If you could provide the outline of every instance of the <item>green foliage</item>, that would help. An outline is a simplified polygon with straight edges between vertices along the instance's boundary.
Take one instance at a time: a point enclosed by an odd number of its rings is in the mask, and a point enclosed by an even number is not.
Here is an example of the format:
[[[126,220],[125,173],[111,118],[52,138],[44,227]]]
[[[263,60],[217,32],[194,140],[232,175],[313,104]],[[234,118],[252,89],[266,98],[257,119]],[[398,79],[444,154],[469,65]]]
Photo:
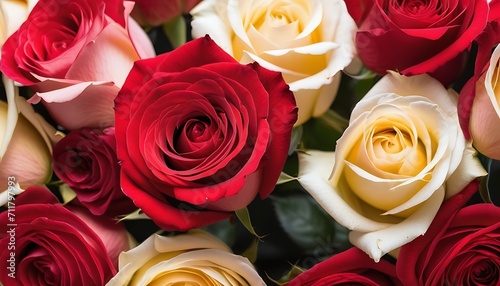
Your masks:
[[[203,227],[203,231],[204,230],[212,234],[220,239],[225,242],[228,246],[232,246],[234,244],[236,237],[236,229],[235,224],[229,219],[225,219],[227,220],[220,221],[216,223]]]
[[[488,176],[482,180],[480,189],[479,190],[482,199],[486,202],[492,203],[500,207],[500,161],[491,159],[484,156],[482,162],[488,172]]]
[[[174,49],[180,46],[185,43],[186,43],[187,39],[186,32],[187,34],[186,26],[186,22],[183,16],[181,15],[168,22],[163,25],[163,30],[165,34],[169,40],[171,44]]]
[[[295,243],[301,247],[307,255],[313,255],[319,259],[324,257],[328,257],[343,250],[347,249],[350,245],[348,241],[348,230],[341,226],[316,203],[309,195],[298,195],[281,196],[272,196],[272,200],[276,211],[277,217],[285,231]]]
[[[259,236],[255,231],[252,225],[248,209],[246,208],[245,208],[235,211],[236,216],[249,232],[255,236],[257,238],[262,238],[262,236]]]

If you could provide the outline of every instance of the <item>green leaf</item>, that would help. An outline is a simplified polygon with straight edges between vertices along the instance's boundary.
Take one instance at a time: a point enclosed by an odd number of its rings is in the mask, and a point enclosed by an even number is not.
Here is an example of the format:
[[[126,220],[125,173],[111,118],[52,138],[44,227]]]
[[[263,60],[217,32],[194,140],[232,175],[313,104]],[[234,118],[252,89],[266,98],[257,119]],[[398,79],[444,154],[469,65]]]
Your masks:
[[[280,176],[277,183],[275,184],[281,184],[296,180],[298,179],[295,177],[293,177],[283,172],[281,172]]]
[[[358,74],[351,74],[347,72],[344,71],[344,73],[353,79],[358,80],[362,80],[373,79],[378,76],[377,75],[377,74],[364,66],[363,66]]]
[[[226,245],[231,246],[234,244],[236,237],[236,227],[234,223],[231,223],[230,219],[225,219],[227,220],[220,221],[216,223],[203,227],[203,231],[204,230],[212,234],[220,239],[226,243]]]
[[[292,267],[289,272],[282,276],[279,280],[275,280],[268,276],[269,279],[273,282],[278,285],[282,285],[288,282],[299,275],[300,274],[306,271],[307,270],[296,265],[292,265]]]
[[[303,135],[303,126],[301,125],[299,126],[295,126],[292,130],[290,146],[289,150],[288,155],[291,155],[297,148]]]
[[[488,174],[485,180],[483,180],[484,184],[482,188],[480,188],[480,193],[482,197],[486,202],[490,202],[500,207],[500,192],[497,191],[500,189],[500,161],[491,159],[486,157],[485,163]]]
[[[323,116],[316,118],[312,118],[305,123],[304,126],[301,147],[303,149],[314,149],[326,151],[334,151],[336,144],[336,142],[341,136],[348,124],[348,120],[344,118],[334,111],[329,109]]]
[[[329,110],[320,117],[318,117],[318,120],[324,124],[332,129],[337,131],[341,133],[347,128],[349,121],[341,116],[333,110]]]
[[[124,220],[135,220],[146,219],[150,219],[147,215],[143,213],[141,209],[138,209],[134,211],[133,212],[126,215],[119,219],[118,222],[120,222]]]
[[[275,196],[271,197],[276,211],[277,217],[285,231],[295,243],[301,247],[307,254],[313,255],[317,258],[327,257],[344,250],[350,246],[348,239],[348,230],[339,224],[329,215],[308,195],[293,195],[281,197]]]
[[[63,184],[59,186],[59,191],[61,195],[63,202],[61,203],[66,204],[76,198],[76,194],[67,184]]]
[[[180,46],[185,43],[186,43],[187,38],[186,37],[187,30],[186,32],[186,23],[184,17],[181,15],[168,22],[163,25],[163,30],[165,34],[169,40],[174,49]]]
[[[247,208],[246,207],[239,210],[235,211],[235,213],[238,218],[247,230],[257,238],[261,238],[264,236],[259,236],[255,231],[252,225],[249,213]]]
[[[247,258],[252,264],[256,262],[257,258],[258,248],[259,238],[256,237],[247,249],[242,252],[241,255]]]

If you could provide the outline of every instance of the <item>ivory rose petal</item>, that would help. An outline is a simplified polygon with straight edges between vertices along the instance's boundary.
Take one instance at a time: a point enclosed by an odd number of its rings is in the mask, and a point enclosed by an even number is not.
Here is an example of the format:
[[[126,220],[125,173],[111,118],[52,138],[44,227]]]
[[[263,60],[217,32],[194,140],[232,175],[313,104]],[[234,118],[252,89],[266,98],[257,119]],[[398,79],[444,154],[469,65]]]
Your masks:
[[[336,151],[327,153],[309,150],[299,156],[299,182],[335,220],[351,230],[350,241],[377,261],[385,254],[411,241],[426,231],[444,199],[456,194],[471,181],[486,174],[470,143],[466,141],[459,127],[456,106],[456,93],[446,89],[438,81],[427,75],[408,77],[389,72],[366,95],[356,106],[352,112],[349,125],[337,142]]]
[[[7,38],[15,32],[26,19],[29,13],[33,7],[37,2],[37,0],[1,0],[0,3],[0,48]]]
[[[28,104],[25,99],[19,96],[17,88],[12,81],[4,77],[4,84],[6,91],[8,104],[0,100],[0,179],[1,183],[0,188],[2,192],[0,196],[0,205],[6,204],[7,196],[7,192],[3,190],[13,190],[17,194],[30,185],[38,185],[46,183],[52,175],[51,158],[52,147],[61,137],[56,134],[56,130],[45,121],[39,114],[35,113],[31,105]]]
[[[221,241],[208,233],[198,230],[174,236],[167,237],[154,234],[147,239],[137,247],[121,254],[119,260],[119,272],[105,285],[147,285],[151,283],[156,283],[164,285],[169,285],[176,282],[189,284],[199,282],[203,284],[209,281],[215,285],[266,285],[255,270],[251,263],[246,258],[232,254],[230,249]]]
[[[285,80],[294,93],[299,109],[299,118],[296,125],[301,125],[310,118],[321,116],[333,102],[339,87],[341,71],[350,65],[355,56],[354,37],[356,25],[348,13],[344,1],[309,0],[305,1],[272,1],[268,0],[250,1],[224,0],[205,0],[189,12],[193,15],[192,28],[193,37],[197,38],[209,34],[217,44],[241,63],[257,62],[268,69],[282,73]]]

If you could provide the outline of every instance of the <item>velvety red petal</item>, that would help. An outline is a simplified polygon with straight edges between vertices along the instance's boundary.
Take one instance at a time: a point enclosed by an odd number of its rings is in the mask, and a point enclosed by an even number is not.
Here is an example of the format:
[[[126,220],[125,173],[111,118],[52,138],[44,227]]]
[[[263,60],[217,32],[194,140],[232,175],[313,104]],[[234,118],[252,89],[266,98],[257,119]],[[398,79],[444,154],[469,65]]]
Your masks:
[[[444,202],[433,221],[424,235],[417,238],[411,242],[401,247],[396,267],[398,275],[405,285],[422,285],[426,283],[422,277],[433,252],[433,247],[428,245],[437,245],[441,236],[446,230],[455,214],[478,190],[479,180],[474,180],[462,191]],[[429,251],[424,252],[428,247]]]
[[[170,231],[176,230],[183,231],[204,226],[228,218],[233,213],[225,212],[216,212],[201,210],[193,210],[193,207],[187,204],[179,203],[179,205],[174,207],[167,202],[165,198],[161,197],[155,197],[148,193],[144,192],[144,186],[139,187],[125,174],[122,178],[122,185],[127,195],[133,199],[135,204],[160,227],[165,230]]]
[[[469,13],[474,13],[471,22],[460,35],[452,44],[444,46],[445,48],[439,53],[428,60],[425,61],[403,70],[402,73],[406,75],[415,75],[433,71],[438,67],[444,64],[455,57],[460,53],[469,48],[475,38],[482,32],[486,25],[488,16],[489,7],[487,1],[475,1],[475,7],[467,7],[472,11]]]
[[[45,203],[50,204],[55,204],[59,203],[57,197],[45,186],[31,186],[33,187],[28,187],[25,191],[16,197],[15,202],[16,204],[20,205]]]
[[[267,91],[269,95],[269,114],[267,120],[269,124],[271,135],[269,144],[267,148],[262,167],[265,175],[261,187],[260,194],[261,198],[265,198],[272,192],[286,161],[290,144],[292,128],[298,117],[298,110],[293,93],[290,91],[288,86],[284,81],[281,74],[276,72],[270,71],[261,67],[259,64],[255,63],[251,65],[255,70],[259,76],[260,80]]]
[[[403,285],[397,277],[396,270],[394,265],[385,260],[381,260],[379,263],[375,263],[369,256],[358,248],[353,247],[345,251],[334,255],[330,258],[317,264],[307,271],[300,274],[289,282],[284,286],[329,285],[338,285],[349,282],[358,285]],[[378,284],[375,282],[382,282],[382,284]]]
[[[236,63],[237,61],[223,50],[207,35],[207,36],[190,41],[183,45],[183,49],[176,49],[171,52],[165,54],[162,58],[162,62],[158,67],[158,69],[164,72],[171,72],[182,71],[194,67],[200,67],[212,63],[232,62]]]

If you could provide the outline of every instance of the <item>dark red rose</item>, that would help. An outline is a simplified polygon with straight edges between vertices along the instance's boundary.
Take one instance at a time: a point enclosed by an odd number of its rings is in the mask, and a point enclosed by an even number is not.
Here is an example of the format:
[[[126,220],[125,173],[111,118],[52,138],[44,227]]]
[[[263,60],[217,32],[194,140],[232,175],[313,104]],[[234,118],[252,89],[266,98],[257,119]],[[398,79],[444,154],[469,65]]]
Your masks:
[[[316,265],[310,269],[302,273],[284,285],[287,286],[321,286],[344,285],[368,285],[372,286],[381,285],[387,286],[392,285],[403,285],[397,277],[395,265],[383,259],[378,264],[365,253],[357,248],[353,247],[345,251],[335,255],[328,259]]]
[[[350,6],[349,10],[355,18],[363,20],[356,35],[356,44],[359,56],[363,63],[370,69],[380,74],[385,74],[388,69],[398,71],[405,75],[412,75],[428,73],[447,85],[456,79],[462,72],[465,64],[467,51],[473,41],[485,27],[488,14],[488,5],[486,0],[430,0],[426,1],[416,0],[405,1],[375,0],[370,3],[365,0],[349,1],[345,2]],[[361,11],[360,7],[364,7],[369,10]]]
[[[157,26],[170,21],[183,14],[188,14],[190,10],[196,6],[201,0],[136,0],[134,8],[131,13],[131,15],[140,25],[150,25]]]
[[[130,213],[136,208],[131,200],[121,191],[120,184],[120,168],[117,157],[116,150],[116,140],[114,132],[114,128],[108,128],[103,131],[95,129],[83,128],[69,133],[55,145],[53,153],[53,166],[55,174],[71,188],[76,194],[79,202],[90,210],[94,215],[104,215],[113,216]]]
[[[241,65],[219,47],[207,36],[192,41],[171,52],[152,59],[137,61],[115,101],[115,115],[118,157],[121,162],[121,185],[124,193],[156,223],[165,230],[184,230],[200,227],[227,218],[232,212],[249,204],[258,193],[263,199],[271,193],[287,158],[292,127],[297,118],[297,111],[293,95],[279,73],[266,70],[257,64]]]
[[[500,285],[500,208],[492,204],[481,203],[461,208],[477,190],[477,180],[468,186],[465,190],[444,203],[425,235],[416,239],[402,247],[398,256],[397,267],[398,275],[405,285]]]
[[[71,212],[62,206],[57,204],[57,199],[44,188],[29,188],[14,200],[15,207],[0,213],[0,240],[2,268],[0,272],[0,281],[5,285],[91,285],[102,286],[113,277],[116,271],[99,236],[83,221]]]

